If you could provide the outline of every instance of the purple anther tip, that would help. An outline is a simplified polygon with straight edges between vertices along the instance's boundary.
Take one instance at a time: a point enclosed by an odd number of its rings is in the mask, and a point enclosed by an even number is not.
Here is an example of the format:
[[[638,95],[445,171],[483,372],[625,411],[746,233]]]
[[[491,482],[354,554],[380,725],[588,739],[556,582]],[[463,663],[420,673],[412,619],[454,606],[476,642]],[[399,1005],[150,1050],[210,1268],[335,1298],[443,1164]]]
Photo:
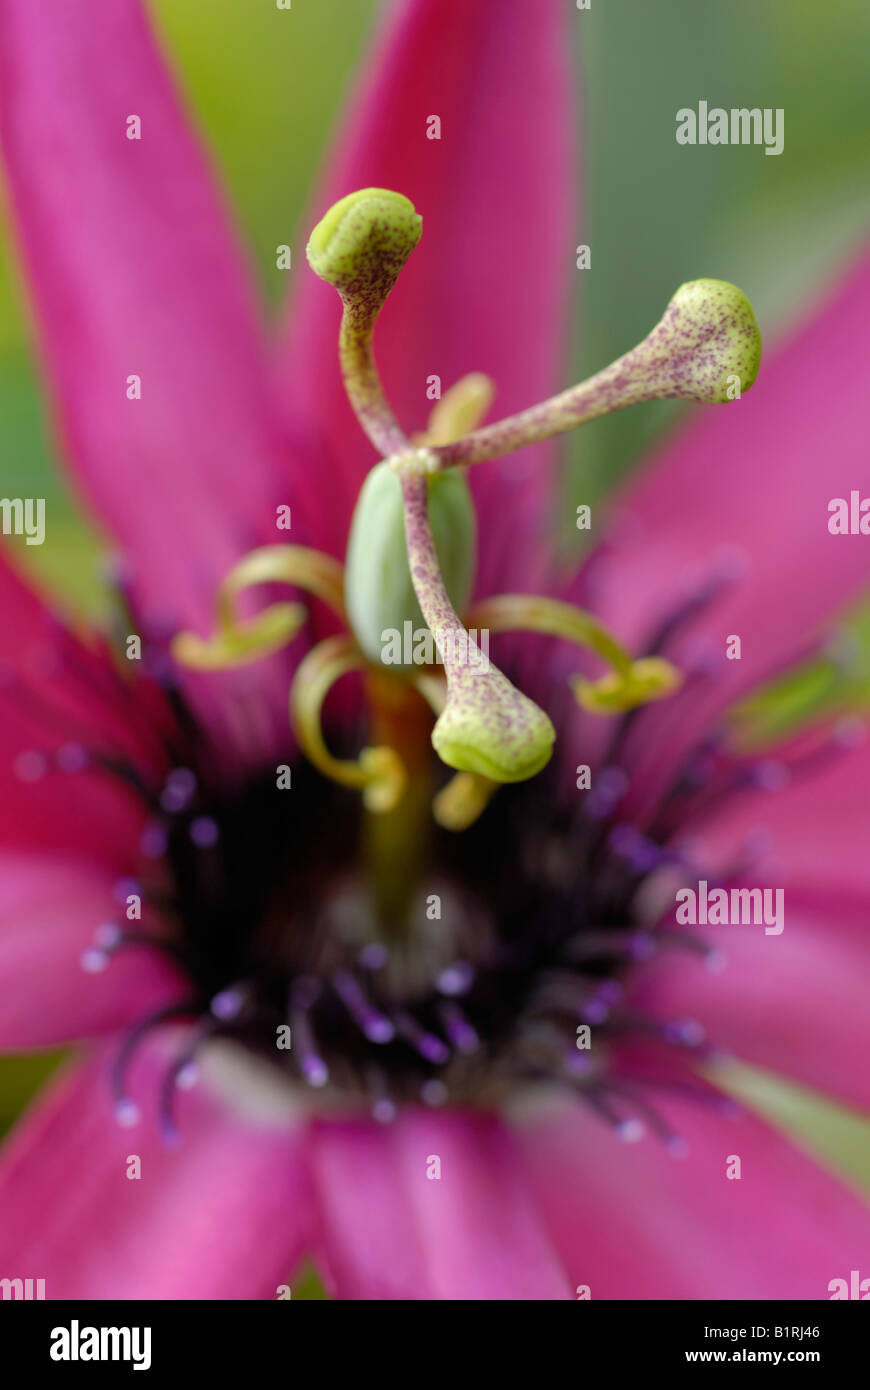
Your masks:
[[[363,1030],[366,1037],[374,1043],[381,1045],[391,1042],[395,1036],[395,1029],[392,1023],[382,1016],[376,1015],[366,1020]]]
[[[617,1127],[617,1132],[620,1139],[626,1143],[635,1143],[642,1139],[646,1131],[643,1122],[636,1118],[630,1118],[620,1121]]]
[[[360,965],[367,970],[379,970],[386,964],[389,958],[389,952],[386,946],[380,942],[370,942],[360,949],[358,958]]]
[[[449,1058],[449,1050],[444,1042],[433,1034],[424,1034],[419,1041],[419,1050],[422,1056],[435,1065],[443,1065]]]
[[[396,1118],[397,1112],[397,1108],[393,1101],[385,1097],[381,1097],[372,1105],[372,1114],[375,1120],[380,1123],[385,1124],[391,1123]]]
[[[301,1069],[308,1084],[315,1088],[320,1088],[327,1084],[329,1077],[329,1070],[326,1064],[321,1058],[314,1056],[303,1058],[301,1065]]]
[[[609,1005],[602,999],[592,998],[585,1003],[580,1012],[580,1017],[588,1024],[601,1024],[608,1018],[610,1011]]]
[[[182,1090],[189,1090],[197,1083],[200,1073],[197,1063],[193,1061],[189,1061],[180,1068],[175,1078],[175,1083],[178,1088]]]
[[[703,1041],[705,1034],[704,1028],[697,1020],[687,1019],[670,1022],[665,1026],[665,1035],[669,1041],[692,1047],[697,1046]]]
[[[117,1102],[114,1108],[116,1122],[125,1129],[138,1124],[141,1118],[141,1112],[139,1106],[129,1098],[123,1098]]]
[[[171,770],[166,779],[165,787],[188,798],[192,796],[197,786],[197,780],[193,771],[185,767],[176,767]]]
[[[457,961],[446,967],[437,977],[436,985],[440,993],[452,997],[461,995],[467,992],[473,982],[474,972],[472,968],[467,962]]]
[[[223,1021],[230,1021],[238,1015],[243,1005],[243,997],[238,989],[227,989],[216,994],[211,1000],[210,1009],[213,1016]]]
[[[82,952],[80,959],[81,969],[87,973],[95,974],[100,973],[107,968],[110,958],[106,952],[95,947],[91,947]]]
[[[116,923],[103,923],[97,927],[94,933],[94,945],[104,950],[110,950],[115,948],[120,944],[123,934],[122,930]]]
[[[213,847],[218,841],[220,837],[220,832],[216,821],[209,817],[203,816],[195,819],[191,824],[189,833],[192,841],[198,848],[204,849]]]

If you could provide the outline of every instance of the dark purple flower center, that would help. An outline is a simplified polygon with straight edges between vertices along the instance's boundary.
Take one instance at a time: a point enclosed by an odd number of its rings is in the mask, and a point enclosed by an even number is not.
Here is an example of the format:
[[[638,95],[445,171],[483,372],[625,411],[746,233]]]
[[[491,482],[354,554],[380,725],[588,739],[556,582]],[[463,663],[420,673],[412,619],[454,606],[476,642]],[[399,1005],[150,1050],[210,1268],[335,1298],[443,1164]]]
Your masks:
[[[477,822],[458,835],[432,825],[406,910],[399,924],[377,910],[365,874],[367,819],[358,796],[321,777],[301,757],[292,764],[292,791],[277,791],[274,766],[232,790],[213,778],[214,760],[193,745],[156,785],[143,788],[152,814],[142,842],[143,929],[119,929],[108,950],[146,942],[171,954],[191,986],[177,1014],[192,1023],[188,1044],[167,1080],[164,1097],[166,1130],[171,1131],[172,1094],[202,1042],[217,1035],[236,1042],[321,1105],[363,1106],[384,1121],[404,1102],[494,1104],[519,1087],[544,1084],[569,1088],[606,1117],[626,1139],[640,1135],[640,1117],[659,1123],[643,1091],[617,1080],[609,1060],[612,1046],[638,1039],[663,1051],[704,1052],[702,1029],[690,1019],[661,1023],[633,1013],[624,1002],[624,981],[632,964],[669,945],[706,953],[703,941],[663,929],[640,904],[643,886],[675,856],[664,841],[621,822],[619,812],[632,783],[621,752],[644,709],[615,722],[608,764],[596,770],[594,788],[567,798],[555,767],[531,781],[503,788]],[[120,1118],[135,1118],[125,1093],[126,1065],[150,1024],[144,1019],[119,1056],[115,1079]],[[662,628],[655,648],[660,649],[692,607]],[[686,793],[685,769],[664,805]],[[331,746],[341,746],[341,730],[330,730]]]
[[[214,774],[220,763],[183,706],[160,662],[145,680],[149,698],[136,701],[131,720],[153,719],[169,758],[157,781],[126,758],[68,743],[49,756],[22,750],[18,775],[32,782],[56,767],[67,775],[98,765],[136,790],[148,806],[138,879],[117,885],[119,906],[135,893],[142,901],[142,920],[101,926],[82,965],[101,970],[118,949],[162,950],[174,960],[188,985],[179,1005],[139,1021],[119,1049],[113,1078],[120,1121],[132,1122],[138,1114],[125,1089],[128,1064],[144,1037],[170,1017],[190,1025],[163,1086],[162,1115],[171,1137],[174,1089],[192,1080],[198,1049],[210,1038],[230,1039],[320,1106],[363,1107],[387,1121],[402,1103],[491,1105],[525,1085],[558,1086],[577,1094],[630,1140],[648,1123],[676,1146],[649,1099],[657,1086],[693,1086],[692,1061],[712,1054],[694,1020],[656,1020],[634,1011],[626,985],[633,965],[664,949],[686,949],[719,964],[701,936],[677,930],[656,883],[672,871],[688,882],[700,869],[682,860],[677,835],[697,814],[748,785],[772,786],[789,773],[778,762],[727,755],[724,741],[708,736],[678,766],[641,831],[623,815],[653,707],[643,706],[616,719],[591,789],[567,796],[557,765],[530,781],[502,788],[478,820],[459,835],[431,824],[400,918],[380,906],[366,875],[370,821],[357,795],[325,779],[300,757],[292,765],[292,791],[277,790],[274,765],[234,786]],[[663,623],[648,645],[652,653],[668,652],[722,586],[718,579]],[[642,1082],[628,1077],[613,1059],[640,1042],[649,1060]],[[712,675],[702,664],[674,697],[685,709]],[[358,743],[347,729],[329,731],[333,746]],[[130,705],[130,687],[119,679],[116,693]],[[173,710],[172,734],[167,738],[166,706]],[[745,857],[731,876],[746,872]]]

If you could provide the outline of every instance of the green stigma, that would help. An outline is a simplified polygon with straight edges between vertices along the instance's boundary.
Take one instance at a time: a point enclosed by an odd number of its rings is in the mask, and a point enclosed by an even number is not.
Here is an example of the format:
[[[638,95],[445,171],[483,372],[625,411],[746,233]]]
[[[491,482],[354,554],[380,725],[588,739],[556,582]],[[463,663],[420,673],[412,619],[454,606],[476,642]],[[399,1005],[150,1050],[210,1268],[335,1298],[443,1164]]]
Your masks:
[[[391,190],[368,188],[348,195],[332,206],[312,231],[306,251],[309,263],[317,275],[340,291],[352,292],[355,297],[394,283],[422,234],[422,221],[409,199]]]
[[[635,352],[638,366],[645,366],[647,371],[660,374],[661,394],[711,404],[725,404],[750,389],[757,377],[761,358],[761,337],[752,307],[744,293],[732,283],[707,278],[685,283],[675,292],[659,325]]]
[[[538,774],[550,760],[556,736],[554,727],[545,712],[520,691],[494,665],[483,671],[463,666],[452,671],[447,702],[432,731],[432,744],[444,763],[457,771],[477,774],[499,783],[522,782]]]

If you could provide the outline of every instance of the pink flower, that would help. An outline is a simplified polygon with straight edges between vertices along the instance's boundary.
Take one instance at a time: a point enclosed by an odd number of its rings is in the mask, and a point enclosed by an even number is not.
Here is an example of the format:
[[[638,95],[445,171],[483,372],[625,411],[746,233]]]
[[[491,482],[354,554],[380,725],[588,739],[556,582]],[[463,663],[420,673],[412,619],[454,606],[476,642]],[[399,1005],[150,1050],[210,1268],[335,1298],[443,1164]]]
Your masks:
[[[292,542],[342,557],[360,484],[375,458],[350,410],[337,369],[335,295],[299,265],[288,337],[275,351],[265,343],[224,210],[138,5],[94,0],[85,24],[63,4],[0,1],[0,139],[59,422],[78,486],[123,553],[124,632],[143,638],[145,670],[115,659],[103,637],[80,641],[6,565],[2,568],[1,1045],[12,1050],[75,1041],[85,1045],[9,1139],[0,1173],[0,1275],[45,1278],[48,1298],[271,1298],[310,1254],[337,1298],[440,1299],[610,1298],[819,1298],[867,1252],[868,1212],[841,1183],[755,1118],[738,1115],[700,1071],[709,1042],[864,1108],[862,934],[868,891],[862,821],[869,754],[840,728],[812,732],[761,758],[733,751],[724,714],[745,691],[805,653],[866,581],[861,539],[828,534],[827,499],[870,482],[862,429],[870,262],[859,266],[805,328],[766,363],[760,387],[731,409],[702,411],[622,497],[607,540],[566,588],[551,571],[547,444],[470,470],[479,528],[478,596],[548,591],[595,609],[633,652],[665,655],[685,676],[677,694],[612,719],[580,713],[565,692],[578,660],[565,643],[510,638],[497,660],[557,721],[557,756],[545,775],[502,790],[467,832],[436,831],[418,889],[443,901],[443,920],[420,913],[409,939],[384,944],[362,931],[355,847],[362,819],[357,793],[334,787],[293,750],[286,724],[287,688],[303,653],[337,625],[319,604],[305,638],[233,673],[195,674],[169,660],[167,640],[181,630],[209,634],[218,585],[251,548],[277,542],[276,508],[292,507]],[[404,425],[424,427],[426,379],[487,371],[506,415],[556,390],[571,228],[572,113],[560,8],[523,0],[414,0],[391,11],[316,211],[357,187],[397,188],[424,214],[425,233],[385,310],[377,349],[390,400]],[[704,879],[729,885],[787,885],[787,928],[778,936],[752,925],[676,930],[672,883]],[[363,706],[347,695],[329,739],[354,746]],[[573,1041],[585,1021],[595,1032],[594,1063]],[[292,789],[276,790],[276,766],[292,766]],[[576,790],[578,765],[592,765],[592,789]],[[728,635],[741,636],[742,660],[724,658]],[[292,1050],[273,1045],[283,1023],[292,1024]],[[129,114],[141,117],[141,141],[124,136]],[[441,117],[441,141],[424,138],[431,114]],[[724,1176],[734,1154],[743,1162],[740,1182]]]

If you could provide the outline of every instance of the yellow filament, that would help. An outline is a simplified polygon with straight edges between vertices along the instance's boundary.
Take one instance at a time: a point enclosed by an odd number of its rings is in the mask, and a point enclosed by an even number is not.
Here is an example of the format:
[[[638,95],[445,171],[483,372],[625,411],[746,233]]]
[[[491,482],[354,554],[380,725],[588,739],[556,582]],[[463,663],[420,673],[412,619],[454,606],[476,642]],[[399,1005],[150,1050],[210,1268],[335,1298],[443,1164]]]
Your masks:
[[[323,641],[309,652],[299,666],[291,688],[289,702],[290,721],[302,751],[323,775],[342,785],[362,792],[364,804],[369,811],[380,813],[392,810],[401,798],[406,780],[405,766],[393,747],[381,746],[362,749],[357,760],[336,759],[327,748],[322,732],[322,705],[332,686],[346,673],[369,668],[366,659],[350,636],[341,634]]]

